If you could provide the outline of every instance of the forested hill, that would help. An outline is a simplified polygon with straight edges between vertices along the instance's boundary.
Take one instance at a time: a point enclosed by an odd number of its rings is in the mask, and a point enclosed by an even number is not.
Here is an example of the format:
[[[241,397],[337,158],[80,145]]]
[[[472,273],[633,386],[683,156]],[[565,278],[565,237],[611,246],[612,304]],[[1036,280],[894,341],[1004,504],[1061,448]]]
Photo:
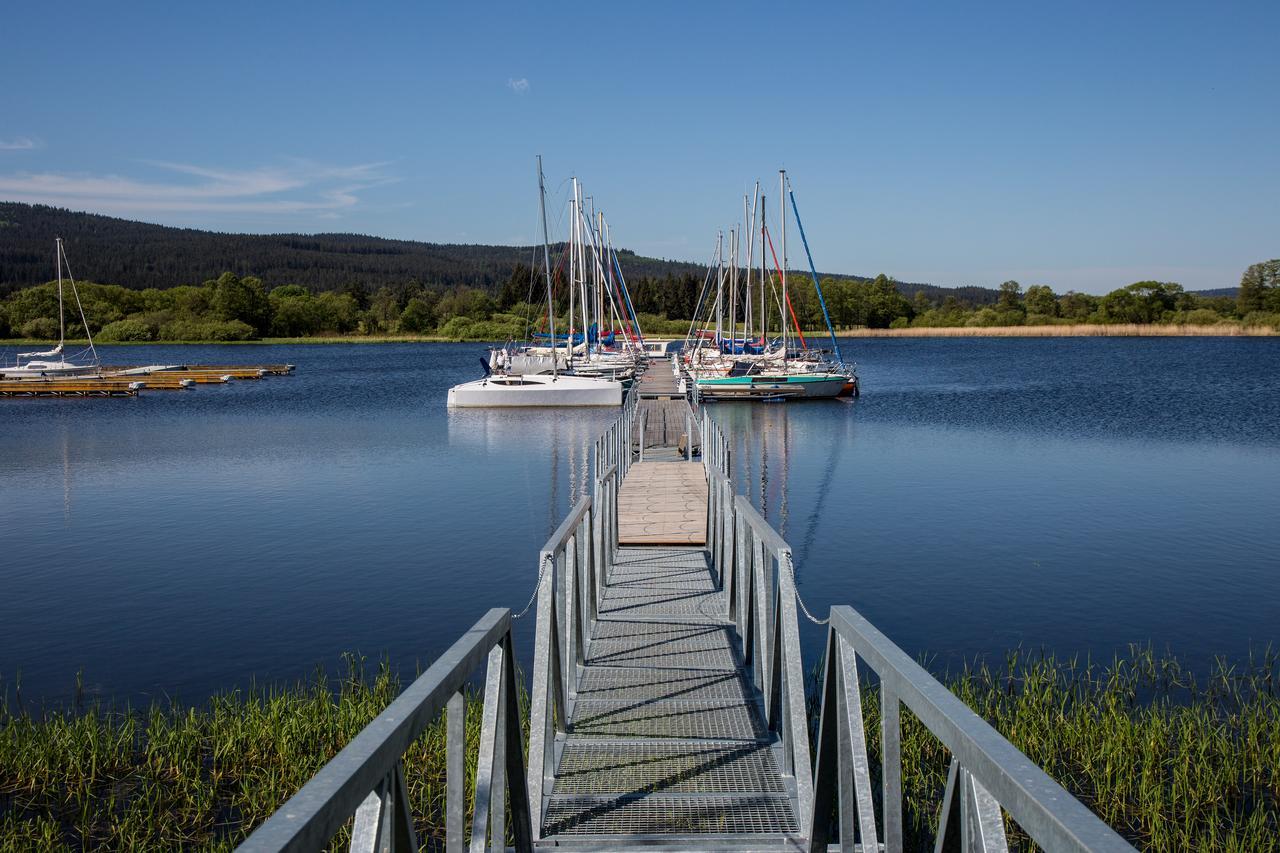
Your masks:
[[[534,247],[424,243],[351,234],[235,234],[163,226],[45,206],[0,201],[0,295],[49,280],[55,275],[52,247],[55,236],[64,238],[73,273],[79,279],[143,289],[202,283],[228,271],[260,278],[267,287],[298,283],[317,291],[336,290],[358,283],[373,291],[384,285],[399,286],[414,282],[439,290],[465,285],[495,292],[511,275],[517,264],[529,265],[534,258]],[[618,252],[627,279],[703,276],[706,268],[698,264],[649,258],[622,249]],[[993,304],[998,291],[980,287],[943,288],[925,284],[898,283],[900,291],[910,296],[921,290],[937,301],[951,294],[971,305]],[[835,275],[839,278],[870,280],[859,276]]]

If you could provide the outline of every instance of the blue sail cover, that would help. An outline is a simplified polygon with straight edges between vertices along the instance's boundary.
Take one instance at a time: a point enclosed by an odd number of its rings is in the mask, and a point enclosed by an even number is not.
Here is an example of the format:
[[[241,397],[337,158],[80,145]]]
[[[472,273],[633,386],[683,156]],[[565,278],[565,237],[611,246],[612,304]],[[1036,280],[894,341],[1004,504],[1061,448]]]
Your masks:
[[[759,343],[740,339],[733,340],[725,338],[720,338],[719,343],[720,351],[724,354],[760,354],[764,352],[763,342]]]
[[[591,344],[602,344],[606,346],[613,346],[615,342],[615,333],[612,329],[602,340],[599,335],[597,324],[593,323],[589,328],[587,338]],[[576,346],[584,341],[582,333],[573,333],[573,343]],[[534,338],[545,340],[551,339],[551,335],[547,333],[534,333]],[[566,341],[568,337],[567,333],[555,335],[555,341]]]

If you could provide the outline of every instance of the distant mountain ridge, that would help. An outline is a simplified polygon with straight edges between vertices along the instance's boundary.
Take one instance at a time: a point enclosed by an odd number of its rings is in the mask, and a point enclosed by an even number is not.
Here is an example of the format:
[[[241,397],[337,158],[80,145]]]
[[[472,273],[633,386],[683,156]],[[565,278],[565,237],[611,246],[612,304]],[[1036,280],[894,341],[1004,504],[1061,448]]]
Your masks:
[[[217,232],[159,225],[41,205],[0,201],[0,295],[49,280],[53,274],[52,241],[63,236],[76,278],[138,289],[201,283],[226,271],[260,277],[268,287],[298,283],[317,290],[336,290],[357,281],[374,290],[383,285],[403,284],[413,280],[438,289],[465,285],[495,291],[518,264],[531,264],[536,247],[430,243],[342,233],[261,235]],[[618,252],[626,277],[659,279],[706,273],[703,264],[643,257],[625,249]],[[899,283],[899,290],[909,297],[920,291],[937,301],[949,295],[976,306],[995,303],[998,291],[974,286],[950,288],[920,283]],[[822,273],[837,278],[868,280],[866,276]]]

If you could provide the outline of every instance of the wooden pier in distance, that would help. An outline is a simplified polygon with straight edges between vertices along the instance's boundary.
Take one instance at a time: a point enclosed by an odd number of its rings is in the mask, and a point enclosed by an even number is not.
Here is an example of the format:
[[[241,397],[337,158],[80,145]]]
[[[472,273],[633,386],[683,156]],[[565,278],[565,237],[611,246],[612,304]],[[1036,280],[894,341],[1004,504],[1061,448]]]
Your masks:
[[[0,398],[44,398],[135,397],[143,390],[182,390],[196,385],[223,384],[232,381],[257,381],[269,376],[288,376],[296,368],[291,364],[267,365],[193,365],[141,367],[103,366],[96,375],[69,377],[40,377],[16,379],[0,379]]]

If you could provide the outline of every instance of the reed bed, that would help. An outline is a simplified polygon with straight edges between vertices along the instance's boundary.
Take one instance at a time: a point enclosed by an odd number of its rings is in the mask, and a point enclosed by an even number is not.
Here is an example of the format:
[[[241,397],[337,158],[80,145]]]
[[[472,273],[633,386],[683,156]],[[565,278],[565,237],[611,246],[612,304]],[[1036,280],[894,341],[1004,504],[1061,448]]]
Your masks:
[[[1280,849],[1280,657],[1268,651],[1235,668],[1222,661],[1201,680],[1172,658],[1138,647],[1106,666],[1086,665],[1048,655],[1010,652],[1001,668],[977,665],[945,679],[951,690],[1075,796],[1140,849],[1156,851],[1260,851]],[[902,718],[903,783],[907,850],[932,851],[950,754],[909,711]],[[868,732],[879,731],[879,698],[874,686],[863,697]],[[1006,819],[1012,849],[1035,849],[1024,834]],[[879,767],[879,743],[869,738],[872,767]]]
[[[348,657],[345,675],[333,680],[323,675],[285,688],[228,692],[199,707],[157,706],[143,712],[98,707],[39,713],[0,707],[0,850],[53,849],[230,849],[290,796],[400,692],[401,684],[385,663],[367,676],[361,660]],[[1280,833],[1280,658],[1270,652],[1233,669],[1224,663],[1199,681],[1174,659],[1139,649],[1103,668],[1014,651],[997,669],[978,664],[946,679],[952,690],[1098,814],[1143,850],[1275,850]],[[912,715],[905,713],[902,730],[908,850],[931,850],[950,755]],[[406,779],[420,839],[430,850],[443,847],[446,735],[443,718],[432,724],[405,757]],[[479,730],[479,696],[470,695],[467,702],[468,792],[472,783]],[[864,696],[868,732],[878,731],[876,688],[870,684]],[[1031,846],[1011,825],[1015,847]],[[873,767],[878,766],[878,742],[870,738]]]
[[[1249,326],[1231,323],[1209,325],[1147,324],[1070,324],[970,327],[911,327],[896,329],[857,328],[837,331],[839,337],[1053,337],[1137,337],[1274,336],[1278,331],[1270,326]]]
[[[0,712],[0,851],[39,849],[231,849],[293,794],[387,705],[403,687],[386,663],[367,674],[361,660],[348,656],[344,675],[334,680],[319,672],[312,680],[283,688],[234,691],[215,696],[204,707],[154,706],[144,712],[97,707],[36,715],[7,708]],[[446,721],[442,713],[405,754],[405,776],[419,838],[428,847],[444,849]],[[483,697],[468,694],[466,703],[467,791],[473,785]],[[345,850],[348,829],[330,846]]]

